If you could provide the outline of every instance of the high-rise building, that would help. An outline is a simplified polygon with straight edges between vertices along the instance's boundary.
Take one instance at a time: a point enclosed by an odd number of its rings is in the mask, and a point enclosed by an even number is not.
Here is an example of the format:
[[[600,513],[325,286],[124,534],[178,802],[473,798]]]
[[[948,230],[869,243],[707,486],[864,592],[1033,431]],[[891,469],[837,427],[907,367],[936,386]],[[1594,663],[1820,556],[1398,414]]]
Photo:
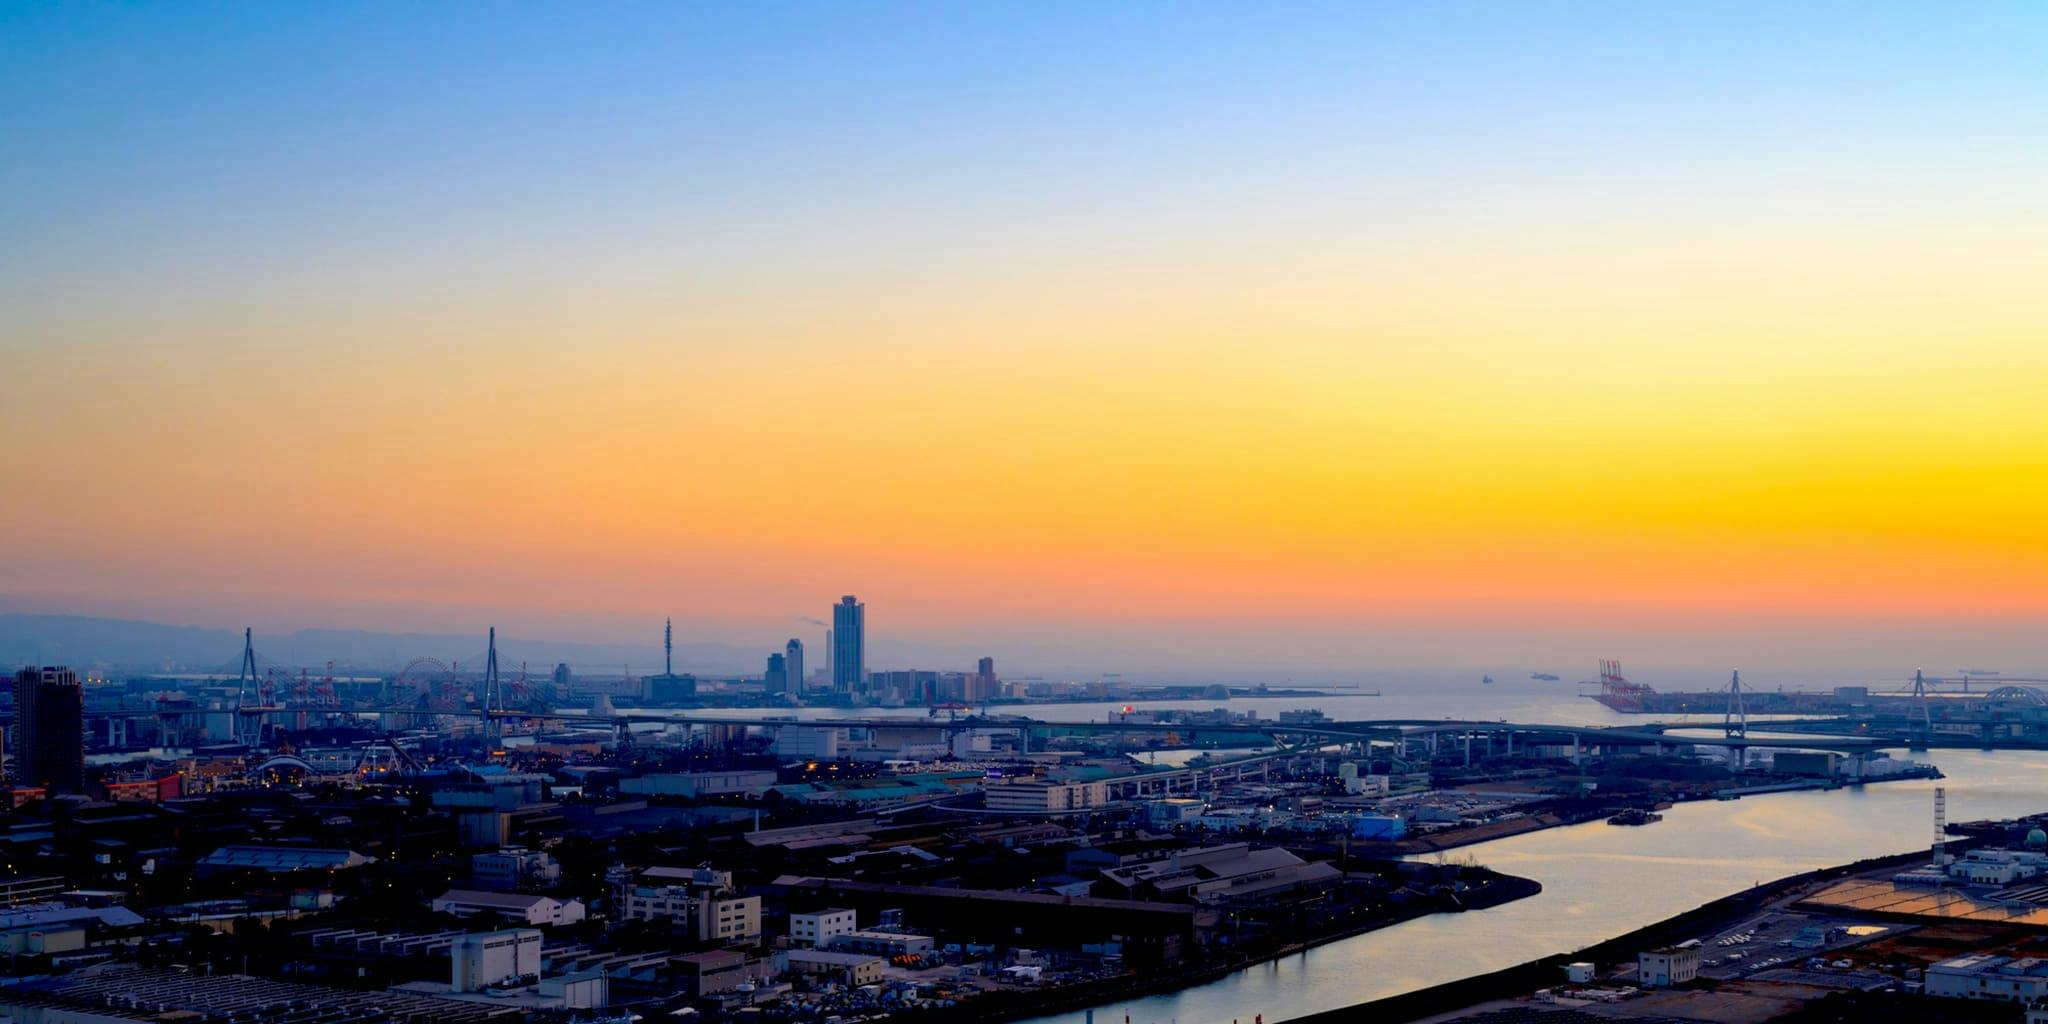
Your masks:
[[[976,673],[970,679],[965,689],[964,700],[971,703],[986,702],[995,696],[997,681],[993,657],[985,657],[979,659]]]
[[[832,649],[832,680],[834,693],[848,694],[860,690],[865,679],[864,639],[865,635],[864,606],[854,595],[846,595],[833,608]]]
[[[911,704],[931,704],[947,699],[947,693],[943,686],[943,675],[937,671],[925,670],[882,670],[869,673],[867,680],[867,692],[877,697],[898,700]]]
[[[74,671],[59,666],[26,667],[18,671],[15,682],[16,717],[19,727],[16,780],[20,785],[46,787],[50,793],[77,793],[83,789],[83,738],[82,689]]]
[[[808,685],[804,662],[804,648],[800,639],[792,638],[787,643],[785,650],[785,668],[789,682],[789,690],[794,693],[802,693]]]
[[[785,656],[781,653],[772,653],[768,655],[764,675],[764,689],[766,693],[772,695],[785,692],[790,688]]]

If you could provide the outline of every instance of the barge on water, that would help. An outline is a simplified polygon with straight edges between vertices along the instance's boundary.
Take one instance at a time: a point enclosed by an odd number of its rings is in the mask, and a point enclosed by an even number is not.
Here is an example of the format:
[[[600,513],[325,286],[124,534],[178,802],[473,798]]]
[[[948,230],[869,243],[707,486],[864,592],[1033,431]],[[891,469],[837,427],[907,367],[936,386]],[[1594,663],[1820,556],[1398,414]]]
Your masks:
[[[1662,815],[1640,808],[1628,808],[1606,819],[1607,824],[1621,826],[1640,826],[1650,824],[1662,820]]]

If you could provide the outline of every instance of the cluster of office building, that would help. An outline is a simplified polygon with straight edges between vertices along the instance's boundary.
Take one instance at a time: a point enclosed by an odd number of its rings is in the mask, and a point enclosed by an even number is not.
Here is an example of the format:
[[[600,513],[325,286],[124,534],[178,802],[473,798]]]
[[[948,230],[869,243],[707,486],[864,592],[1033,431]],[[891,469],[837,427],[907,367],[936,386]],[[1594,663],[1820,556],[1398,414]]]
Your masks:
[[[822,665],[807,658],[807,647],[801,638],[791,638],[779,649],[768,654],[759,676],[709,677],[674,672],[672,622],[665,638],[666,657],[663,673],[642,678],[638,696],[642,702],[655,705],[691,704],[713,694],[753,694],[784,703],[816,702],[894,706],[957,704],[975,706],[1007,695],[992,657],[982,657],[972,671],[870,670],[866,604],[850,594],[831,607],[831,621],[824,636]]]

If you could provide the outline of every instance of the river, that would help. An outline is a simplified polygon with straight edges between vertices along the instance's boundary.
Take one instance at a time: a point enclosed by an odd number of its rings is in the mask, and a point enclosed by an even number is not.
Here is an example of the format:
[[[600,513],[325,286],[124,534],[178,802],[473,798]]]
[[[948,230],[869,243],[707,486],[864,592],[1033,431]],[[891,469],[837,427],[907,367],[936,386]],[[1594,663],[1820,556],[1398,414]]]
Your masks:
[[[2048,810],[2048,753],[1941,750],[1924,756],[1946,772],[1946,780],[1881,783],[1858,789],[1785,793],[1676,805],[1656,824],[1631,829],[1594,823],[1524,834],[1450,852],[1500,870],[1536,879],[1546,887],[1538,896],[1481,912],[1431,916],[1329,944],[1180,992],[1097,1007],[1099,1022],[1214,1024],[1263,1016],[1274,1022],[1470,976],[1610,938],[1760,882],[1802,871],[1922,847],[1932,842],[1932,789],[1947,786],[1950,820],[2002,818]],[[1535,692],[1536,684],[1498,684],[1512,691],[1284,701],[1279,706],[1323,706],[1335,718],[1469,717],[1566,724],[1620,723],[1629,720],[1563,688]],[[1072,706],[1032,710],[1038,717],[1067,719],[1099,717]],[[1032,1024],[1081,1024],[1087,1015],[1079,1012],[1042,1017]],[[1235,710],[1274,703],[1238,701]]]
[[[1625,829],[1597,822],[1521,835],[1458,849],[1447,855],[1541,881],[1545,890],[1537,896],[1485,911],[1431,916],[1326,945],[1175,993],[1096,1007],[1094,1020],[1114,1024],[1128,1015],[1133,1024],[1220,1024],[1261,1015],[1270,1023],[1450,981],[1601,941],[1778,876],[1926,846],[1933,840],[1931,790],[1946,785],[1950,821],[2003,818],[2048,810],[2048,753],[1941,750],[1924,755],[1948,775],[1944,781],[1901,781],[1833,791],[1806,791],[1676,805],[1656,824]],[[1230,701],[1233,711],[1257,709],[1264,718],[1293,707],[1320,707],[1333,718],[1459,718],[1559,724],[1623,724],[1633,720],[1579,697],[1571,685],[1516,681],[1489,686],[1433,681],[1384,695]],[[1101,720],[1119,704],[1068,704],[999,709],[1056,721]],[[1084,1024],[1087,1014],[1076,1012],[1038,1018],[1030,1024]],[[1150,702],[1143,707],[1217,707],[1222,701]],[[805,717],[846,713],[807,708]]]

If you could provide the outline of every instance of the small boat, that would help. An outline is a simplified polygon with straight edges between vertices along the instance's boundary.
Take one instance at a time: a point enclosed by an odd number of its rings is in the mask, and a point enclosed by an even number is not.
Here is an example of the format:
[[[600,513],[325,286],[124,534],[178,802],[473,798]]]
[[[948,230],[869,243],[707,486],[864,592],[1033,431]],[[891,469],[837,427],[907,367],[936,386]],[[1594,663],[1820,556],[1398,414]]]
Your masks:
[[[1494,679],[1489,675],[1483,675],[1481,681],[1483,685],[1491,685],[1494,683]]]

